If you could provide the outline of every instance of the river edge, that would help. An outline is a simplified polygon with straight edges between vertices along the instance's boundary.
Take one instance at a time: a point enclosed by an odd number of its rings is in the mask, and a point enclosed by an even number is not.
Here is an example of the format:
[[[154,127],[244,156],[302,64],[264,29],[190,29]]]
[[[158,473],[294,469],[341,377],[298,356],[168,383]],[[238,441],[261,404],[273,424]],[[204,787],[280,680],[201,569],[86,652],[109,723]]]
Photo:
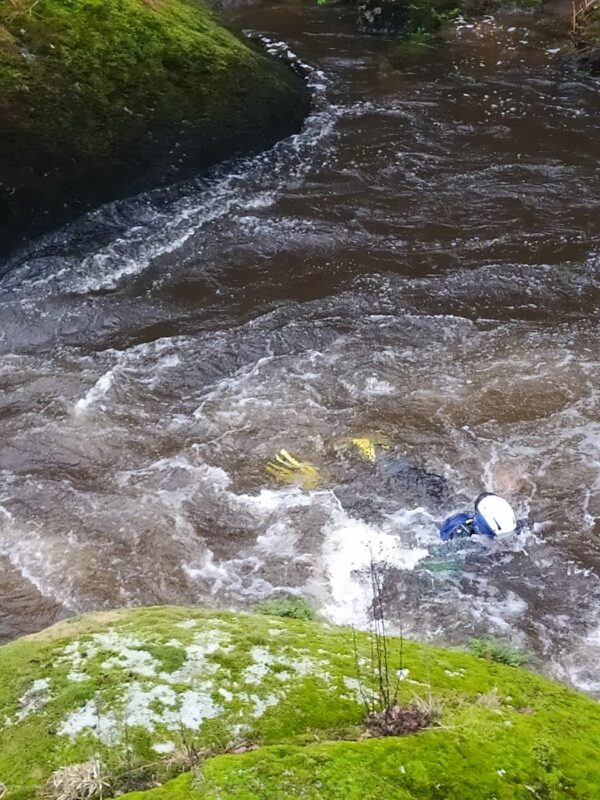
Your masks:
[[[197,175],[224,159],[259,152],[299,130],[310,108],[310,92],[302,79],[287,65],[241,35],[224,28],[210,11],[187,0],[166,0],[157,5],[140,0],[94,3],[41,0],[30,7],[22,0],[0,11],[0,251],[4,256],[25,239],[47,232],[106,202]]]

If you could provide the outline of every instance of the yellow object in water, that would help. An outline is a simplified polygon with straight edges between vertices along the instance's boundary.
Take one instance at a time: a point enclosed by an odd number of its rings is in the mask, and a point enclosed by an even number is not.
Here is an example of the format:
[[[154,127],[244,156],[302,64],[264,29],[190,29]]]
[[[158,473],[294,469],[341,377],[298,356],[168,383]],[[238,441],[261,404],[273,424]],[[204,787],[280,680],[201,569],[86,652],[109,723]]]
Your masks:
[[[381,435],[356,437],[350,438],[348,441],[357,448],[361,456],[372,463],[376,462],[377,454],[377,447],[384,451],[389,450],[390,446],[388,437]]]
[[[298,485],[307,490],[315,488],[319,481],[319,472],[317,467],[310,463],[300,461],[290,454],[286,449],[282,448],[276,456],[274,460],[267,463],[266,470],[267,474],[274,478],[279,482],[294,485]]]

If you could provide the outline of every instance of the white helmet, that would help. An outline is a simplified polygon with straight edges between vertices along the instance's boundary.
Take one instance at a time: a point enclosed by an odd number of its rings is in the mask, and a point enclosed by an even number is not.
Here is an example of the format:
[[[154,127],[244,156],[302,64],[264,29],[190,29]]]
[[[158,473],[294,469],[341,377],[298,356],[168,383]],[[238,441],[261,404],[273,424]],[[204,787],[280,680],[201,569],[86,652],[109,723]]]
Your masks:
[[[474,525],[478,532],[492,538],[507,536],[516,532],[517,528],[517,521],[513,510],[508,502],[494,493],[484,493],[477,498],[474,506],[475,510]]]

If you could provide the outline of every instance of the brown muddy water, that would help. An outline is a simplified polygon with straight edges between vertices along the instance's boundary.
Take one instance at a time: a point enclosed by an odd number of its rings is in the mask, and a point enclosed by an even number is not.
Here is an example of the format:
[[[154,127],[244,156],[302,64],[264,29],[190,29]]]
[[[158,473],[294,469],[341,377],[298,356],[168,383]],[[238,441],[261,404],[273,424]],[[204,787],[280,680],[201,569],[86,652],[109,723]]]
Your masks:
[[[509,14],[451,26],[444,41],[412,60],[392,41],[357,34],[351,14],[342,9],[268,3],[243,7],[234,13],[244,28],[283,40],[313,68],[314,110],[301,134],[256,158],[224,166],[206,179],[101,209],[5,264],[0,273],[0,636],[4,641],[71,613],[125,604],[188,603],[243,607],[282,588],[305,593],[331,621],[368,624],[370,559],[381,565],[391,620],[411,636],[454,644],[487,634],[505,637],[534,653],[544,669],[600,696],[600,364],[599,87],[562,66],[562,41],[551,25],[528,15]],[[435,525],[451,510],[464,508],[483,488],[498,490],[535,523],[525,541],[501,550],[473,547],[441,553]],[[422,487],[389,480],[340,441],[369,432],[389,436],[394,453],[447,479],[449,491],[434,496]],[[322,481],[311,490],[269,482],[264,465],[282,446],[319,466]]]

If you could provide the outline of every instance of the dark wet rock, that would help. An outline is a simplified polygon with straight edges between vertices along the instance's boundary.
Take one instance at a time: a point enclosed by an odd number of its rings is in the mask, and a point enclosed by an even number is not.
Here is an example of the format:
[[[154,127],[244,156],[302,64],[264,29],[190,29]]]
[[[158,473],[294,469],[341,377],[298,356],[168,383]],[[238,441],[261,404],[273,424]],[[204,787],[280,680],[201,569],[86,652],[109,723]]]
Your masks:
[[[578,53],[573,60],[573,64],[578,71],[585,72],[594,76],[600,76],[600,46],[594,46],[590,47],[587,47]]]
[[[398,507],[423,506],[441,515],[456,502],[456,493],[445,478],[395,455],[390,454],[378,458],[377,463],[372,464],[356,460],[354,464],[346,463],[344,471],[339,474],[339,481],[335,487],[335,493],[344,509],[353,516],[372,522],[378,522],[397,511]]]
[[[426,470],[420,467],[412,465],[401,459],[391,456],[381,460],[379,467],[379,472],[391,490],[401,491],[439,507],[450,502],[454,497],[454,493],[448,482],[444,477]]]
[[[99,3],[82,0],[15,0],[0,5],[0,254],[28,237],[49,230],[102,203],[193,175],[227,157],[258,151],[299,130],[309,107],[309,93],[303,81],[283,62],[221,26],[207,10],[188,0],[105,0]]]

